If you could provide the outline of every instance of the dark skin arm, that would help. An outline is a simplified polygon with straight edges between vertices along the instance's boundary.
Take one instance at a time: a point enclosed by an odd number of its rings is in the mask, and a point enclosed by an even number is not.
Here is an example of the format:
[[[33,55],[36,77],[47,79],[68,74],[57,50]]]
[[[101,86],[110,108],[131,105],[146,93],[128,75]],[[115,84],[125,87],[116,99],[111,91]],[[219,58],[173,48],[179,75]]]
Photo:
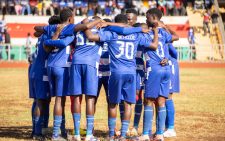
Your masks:
[[[52,40],[57,40],[60,34],[60,33],[64,27],[66,25],[61,24],[57,26],[57,29],[52,38]],[[50,47],[43,45],[44,50],[47,52],[51,52],[54,48],[55,47]]]
[[[154,33],[154,37],[153,41],[150,46],[149,48],[154,49],[152,50],[157,50],[158,46],[158,31],[157,27],[154,27],[153,29]]]
[[[176,41],[179,40],[179,37],[176,32],[172,30],[169,26],[164,24],[163,22],[159,22],[159,26],[165,29],[166,31],[167,29],[167,33],[168,31],[171,35],[172,33],[172,41]]]
[[[78,24],[74,29],[75,32],[82,31],[93,28],[93,27],[102,22],[102,20],[100,19],[95,20],[90,22],[83,22],[85,21],[87,20],[87,18],[82,21],[83,23],[84,24]]]

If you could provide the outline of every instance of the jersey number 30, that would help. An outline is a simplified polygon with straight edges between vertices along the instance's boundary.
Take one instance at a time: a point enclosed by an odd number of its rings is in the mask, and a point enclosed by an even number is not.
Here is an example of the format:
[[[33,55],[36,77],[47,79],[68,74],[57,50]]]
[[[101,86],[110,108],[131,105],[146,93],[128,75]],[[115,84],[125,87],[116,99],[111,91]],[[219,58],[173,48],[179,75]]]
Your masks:
[[[119,48],[120,52],[118,55],[115,55],[116,58],[121,58],[119,57],[124,56],[128,59],[133,59],[134,57],[134,44],[131,42],[129,42],[117,41],[117,44],[119,44]]]

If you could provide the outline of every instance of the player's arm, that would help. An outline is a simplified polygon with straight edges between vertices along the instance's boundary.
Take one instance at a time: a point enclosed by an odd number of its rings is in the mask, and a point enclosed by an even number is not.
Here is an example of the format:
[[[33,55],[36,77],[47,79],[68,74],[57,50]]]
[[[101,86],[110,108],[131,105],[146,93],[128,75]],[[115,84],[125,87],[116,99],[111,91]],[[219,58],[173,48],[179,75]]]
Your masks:
[[[84,32],[85,34],[88,39],[88,40],[93,41],[100,41],[100,38],[98,34],[93,34],[89,28],[88,30],[87,30]]]
[[[149,48],[153,50],[156,50],[158,47],[158,29],[157,28],[153,28],[154,36],[154,37],[152,40],[151,37],[148,33],[146,36],[141,36],[141,39],[139,45],[140,43],[140,46],[147,48]]]
[[[164,23],[160,21],[159,23],[158,21],[158,26],[162,27],[163,28],[172,35],[171,43],[173,41],[175,41],[179,40],[179,37],[176,32],[172,30],[169,26],[164,24]]]
[[[93,28],[95,26],[101,22],[101,19],[99,19],[89,22],[83,22],[87,20],[87,18],[83,20],[82,23],[83,24],[79,24],[75,26],[74,31],[75,32],[82,31]]]
[[[178,58],[178,54],[176,49],[175,49],[173,45],[168,45],[169,47],[169,52],[170,56],[176,59]]]
[[[149,47],[150,49],[157,50],[158,46],[158,29],[157,28],[153,28],[154,36],[153,40]]]
[[[74,39],[74,36],[67,36],[67,37],[60,39],[55,40],[51,39],[45,41],[44,44],[46,46],[50,47],[63,48],[67,47]]]
[[[37,33],[38,32],[44,33],[44,26],[35,26],[34,29]]]
[[[135,33],[144,32],[144,33],[148,33],[149,32],[148,28],[147,30],[142,28],[143,27],[127,27],[113,26],[108,26],[106,29],[117,33],[123,35],[127,35]]]
[[[74,38],[73,34],[72,36],[68,36],[62,39],[58,39],[61,32],[65,25],[61,24],[57,26],[57,29],[52,38],[53,39],[47,40],[44,42],[44,45],[51,48],[54,47],[60,48],[64,48],[70,44],[74,39]]]

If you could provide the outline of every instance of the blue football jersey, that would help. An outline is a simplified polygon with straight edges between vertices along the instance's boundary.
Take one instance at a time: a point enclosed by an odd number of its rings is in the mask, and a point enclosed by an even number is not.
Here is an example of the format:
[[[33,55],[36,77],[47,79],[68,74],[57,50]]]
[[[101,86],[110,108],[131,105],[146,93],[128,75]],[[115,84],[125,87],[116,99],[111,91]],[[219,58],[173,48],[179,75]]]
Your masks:
[[[109,59],[108,44],[106,43],[103,44],[102,52],[99,64],[99,73],[98,73],[100,77],[105,76],[109,76],[110,74],[109,63]]]
[[[168,43],[170,44],[166,44],[168,45],[169,53],[170,56],[176,59],[178,58],[178,54],[176,49],[175,48],[172,43]]]
[[[146,49],[145,50],[145,58],[147,62],[146,63],[146,67],[151,67],[153,65],[159,65],[162,60],[162,59],[167,58],[168,60],[169,56],[169,50],[167,44],[168,42],[169,44],[172,40],[172,35],[166,31],[166,30],[162,28],[158,28],[158,39],[159,43],[157,44],[159,44],[157,49],[156,50]],[[147,37],[148,38],[154,39],[154,35],[153,31],[150,31],[150,32]]]
[[[103,46],[103,43],[97,42],[95,42],[89,41],[84,32],[77,32],[76,37],[76,43],[72,60],[72,64],[86,64],[92,66],[96,68],[98,68],[99,64],[99,62],[102,50],[101,46]],[[94,33],[98,33],[98,30],[94,28],[90,30]]]
[[[73,24],[68,24],[70,25],[66,25],[62,30],[59,36],[60,39],[63,39],[61,40],[47,40],[44,42],[46,46],[55,46],[56,48],[50,54],[48,58],[48,66],[53,67],[70,67],[71,63],[71,61],[69,58],[70,52],[70,48],[69,44],[74,40],[74,31],[75,25]],[[46,33],[50,35],[52,37],[54,34],[57,28],[57,25],[49,25],[44,28],[45,32]]]
[[[136,33],[128,35],[118,35],[117,33],[109,31],[101,31],[103,32],[99,32],[100,41],[109,43],[108,44],[110,57],[110,71],[122,74],[126,73],[131,74],[135,74],[136,72],[136,62],[135,60],[137,49],[138,46],[149,47],[152,41],[150,38],[145,38],[144,34],[140,33]]]
[[[136,59],[135,57],[136,61],[136,70],[139,71],[144,71],[144,63],[143,54],[144,48],[142,46],[138,46],[137,50]]]
[[[43,43],[48,37],[44,34],[40,37],[39,37],[37,45],[37,48],[35,52],[36,52],[36,57],[34,61],[33,62],[31,69],[32,74],[32,78],[42,79],[42,80],[46,81],[44,77],[45,76],[47,76],[47,62],[48,54],[50,53],[45,52],[43,47]]]

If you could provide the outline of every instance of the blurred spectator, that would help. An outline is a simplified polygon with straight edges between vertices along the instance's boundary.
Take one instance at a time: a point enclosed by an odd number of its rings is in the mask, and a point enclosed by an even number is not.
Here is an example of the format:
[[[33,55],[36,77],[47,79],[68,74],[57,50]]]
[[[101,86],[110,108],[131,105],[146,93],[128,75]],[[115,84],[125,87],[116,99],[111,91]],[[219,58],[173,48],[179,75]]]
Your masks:
[[[31,53],[32,44],[31,46],[32,42],[32,38],[30,33],[28,33],[27,36],[25,50],[26,55],[27,59],[28,57]]]
[[[52,1],[50,0],[43,0],[42,5],[42,9],[43,15],[52,15],[50,16],[54,15],[54,10],[52,5]]]
[[[149,7],[150,8],[156,8],[157,6],[157,4],[155,0],[150,0],[148,1]]]
[[[2,56],[3,44],[3,36],[1,32],[0,35],[0,60],[2,60]]]
[[[213,4],[214,0],[204,0],[204,4],[206,9],[211,9],[211,8]]]
[[[59,4],[60,8],[61,9],[65,9],[63,8],[67,7],[67,2],[65,0],[61,0]]]
[[[15,0],[15,9],[16,15],[20,15],[22,12],[22,7],[20,3],[20,0]]]
[[[2,15],[6,15],[7,13],[7,9],[5,1],[4,1],[0,3],[1,5],[1,9]]]
[[[174,15],[174,7],[175,5],[174,0],[169,0],[166,2],[167,10],[167,15],[172,16]]]
[[[38,7],[37,9],[38,0],[29,0],[29,2],[32,16],[33,15],[37,15],[38,13]]]
[[[209,28],[210,16],[209,11],[205,11],[203,15],[203,23],[204,37],[207,33],[207,31],[210,35],[210,26]]]
[[[206,8],[204,6],[204,1],[202,0],[195,0],[194,6],[194,10],[202,9]]]
[[[75,15],[80,16],[82,15],[82,8],[81,10],[82,5],[82,1],[78,0],[77,0],[75,1],[74,2],[74,7]]]
[[[6,3],[7,7],[8,10],[7,10],[10,15],[16,14],[15,13],[15,4],[14,0],[7,0],[7,5]]]
[[[196,53],[195,42],[194,30],[193,27],[190,27],[189,31],[188,32],[188,40],[191,48],[192,54],[191,58],[192,56],[192,60],[193,58],[195,61],[196,57]]]
[[[106,17],[107,16],[111,15],[111,11],[112,13],[111,8],[109,5],[106,5],[105,12]],[[121,9],[120,7],[119,9]]]
[[[190,27],[188,33],[188,38],[189,44],[192,44],[190,45],[195,44],[195,40],[194,31],[193,27]]]
[[[3,33],[4,33],[4,32],[6,28],[5,15],[3,15],[2,18],[2,20],[0,20],[0,32]]]
[[[183,5],[183,4],[182,0],[175,0],[175,11],[176,15],[180,16],[184,16],[186,13],[186,11]]]
[[[58,15],[60,11],[59,4],[59,0],[52,0],[52,4],[53,12],[55,15]]]
[[[26,11],[28,16],[29,15],[31,14],[30,4],[29,6],[29,1],[27,0],[21,0],[22,10],[22,16],[23,14],[24,16]]]
[[[164,15],[166,15],[166,1],[164,0],[159,0],[158,3],[158,9],[161,10]]]
[[[7,30],[6,28],[4,32],[5,38],[5,42],[6,46],[5,47],[7,58],[8,60],[9,58],[8,59],[9,56],[7,55],[11,55],[10,54],[9,50],[11,50],[11,39],[10,35],[7,31]]]
[[[94,16],[94,12],[93,5],[91,4],[88,5],[88,10],[87,14],[88,18],[90,16]]]
[[[212,22],[212,24],[217,24],[218,23],[218,19],[219,15],[218,14],[214,9],[213,12],[211,16]]]
[[[98,8],[98,13],[102,15],[104,15],[105,10],[104,12],[104,10],[106,5],[106,1],[104,0],[99,0],[98,3],[99,7]]]

